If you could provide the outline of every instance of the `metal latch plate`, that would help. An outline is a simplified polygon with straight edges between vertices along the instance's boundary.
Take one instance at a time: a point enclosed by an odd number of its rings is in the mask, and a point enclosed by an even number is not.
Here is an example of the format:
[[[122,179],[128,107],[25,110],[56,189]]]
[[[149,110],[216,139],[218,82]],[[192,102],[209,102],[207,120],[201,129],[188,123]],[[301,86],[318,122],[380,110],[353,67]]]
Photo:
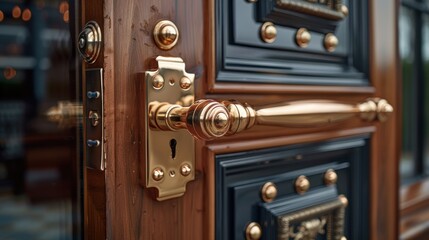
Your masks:
[[[149,122],[148,110],[151,103],[158,102],[166,102],[172,104],[179,104],[183,106],[190,106],[194,101],[194,74],[185,73],[185,64],[181,58],[165,57],[157,57],[158,65],[158,70],[145,72],[144,90],[146,91],[145,113],[146,159],[144,160],[145,170],[144,182],[146,188],[157,188],[157,194],[156,199],[160,201],[182,196],[186,190],[186,184],[195,179],[195,145],[194,138],[186,130],[170,131],[161,131],[153,129],[149,126]],[[190,84],[183,85],[181,80],[185,77],[190,80]]]
[[[104,113],[103,98],[103,68],[95,68],[93,69],[87,69],[86,74],[84,94],[85,103],[83,115],[85,119],[85,149],[86,163],[87,167],[99,170],[105,170],[104,153],[104,124],[103,117]]]

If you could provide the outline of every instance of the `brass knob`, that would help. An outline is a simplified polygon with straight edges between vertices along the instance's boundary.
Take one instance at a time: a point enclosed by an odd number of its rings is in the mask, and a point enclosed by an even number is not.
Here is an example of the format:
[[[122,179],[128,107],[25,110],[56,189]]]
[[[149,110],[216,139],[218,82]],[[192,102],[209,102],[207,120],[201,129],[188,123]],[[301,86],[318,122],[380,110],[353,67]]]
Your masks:
[[[348,200],[347,197],[343,196],[345,195],[341,195],[340,194],[339,199],[342,203],[345,208],[348,204]]]
[[[177,43],[179,37],[179,33],[178,29],[175,24],[171,21],[167,20],[162,20],[157,23],[154,28],[153,33],[154,40],[156,44],[160,49],[164,50],[168,50],[174,47]]]
[[[246,228],[246,240],[259,240],[262,236],[262,230],[261,226],[257,223],[256,222],[252,222],[248,224]]]
[[[336,173],[333,169],[328,169],[325,173],[324,177],[324,181],[326,185],[331,185],[336,183],[338,178],[337,174]]]
[[[277,30],[274,24],[270,22],[265,22],[261,27],[261,34],[260,32],[261,38],[262,40],[267,43],[271,43],[275,41],[277,34]]]
[[[263,201],[268,203],[273,201],[276,197],[278,192],[277,193],[277,188],[275,184],[271,182],[268,182],[264,184],[261,190],[261,196],[263,200]]]
[[[101,30],[97,22],[93,21],[89,21],[85,26],[83,30],[79,35],[78,39],[78,50],[80,54],[86,62],[90,64],[94,63],[97,59],[100,53],[101,49],[102,37]]]
[[[298,177],[295,182],[295,189],[297,193],[302,194],[308,191],[310,187],[310,182],[306,176],[302,175]]]
[[[296,44],[300,47],[303,48],[307,47],[311,40],[311,35],[309,31],[305,28],[299,28],[296,33],[295,40]]]
[[[324,38],[324,45],[325,49],[329,52],[331,52],[335,51],[336,47],[337,47],[339,42],[337,37],[333,34],[332,33],[328,33]]]

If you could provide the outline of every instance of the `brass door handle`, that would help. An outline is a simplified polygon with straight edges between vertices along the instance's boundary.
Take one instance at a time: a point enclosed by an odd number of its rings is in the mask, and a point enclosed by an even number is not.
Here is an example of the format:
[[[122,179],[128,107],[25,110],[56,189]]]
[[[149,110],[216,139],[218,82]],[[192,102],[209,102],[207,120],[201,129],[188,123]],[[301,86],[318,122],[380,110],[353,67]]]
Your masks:
[[[225,101],[219,102],[212,100],[200,100],[188,107],[167,103],[153,102],[149,104],[149,119],[151,128],[166,131],[175,131],[181,129],[187,129],[191,134],[200,139],[208,140],[228,135],[232,135],[257,125],[263,125],[293,127],[314,127],[339,122],[356,116],[366,121],[372,121],[374,120],[385,121],[389,115],[393,112],[393,108],[385,99],[373,98],[357,104],[348,104],[334,101],[324,100],[309,100],[288,102],[280,106],[266,107],[256,109],[246,104],[243,104],[236,101]]]

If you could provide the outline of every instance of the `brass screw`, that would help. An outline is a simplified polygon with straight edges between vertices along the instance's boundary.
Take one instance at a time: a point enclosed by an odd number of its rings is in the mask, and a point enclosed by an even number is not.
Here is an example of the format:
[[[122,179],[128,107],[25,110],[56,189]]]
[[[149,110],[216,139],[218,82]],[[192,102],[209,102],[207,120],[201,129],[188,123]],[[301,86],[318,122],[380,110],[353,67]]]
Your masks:
[[[277,34],[277,30],[274,24],[270,22],[265,22],[261,27],[261,33],[260,31],[261,38],[264,42],[269,43],[271,43],[275,41]]]
[[[164,85],[164,78],[162,76],[158,74],[159,75],[154,76],[153,79],[152,84],[154,88],[154,89],[158,90],[161,89]]]
[[[152,177],[155,181],[159,181],[163,179],[164,175],[164,171],[160,168],[155,168],[152,173]]]
[[[295,182],[295,189],[297,193],[302,194],[308,191],[310,187],[310,183],[308,179],[303,175],[302,175],[298,177]]]
[[[188,90],[191,86],[192,83],[190,79],[189,78],[184,76],[184,78],[183,76],[180,80],[180,84],[179,82],[181,88],[184,90]]]
[[[100,118],[99,117],[98,113],[95,111],[89,111],[89,116],[88,116],[91,121],[91,125],[94,127],[96,127],[99,123]]]
[[[271,182],[268,182],[264,184],[261,190],[261,196],[263,200],[263,201],[268,203],[273,201],[277,196],[278,190],[277,192],[277,188],[275,184]]]
[[[191,172],[191,166],[188,164],[183,164],[181,167],[181,174],[184,176],[188,176]]]
[[[246,228],[246,240],[259,240],[262,236],[262,231],[261,227],[258,223],[254,222],[252,222],[248,224]]]
[[[349,14],[349,10],[347,6],[346,5],[342,5],[341,8],[341,12],[342,12],[344,16],[348,16]]]
[[[336,173],[333,169],[329,169],[325,172],[324,177],[324,181],[326,185],[331,185],[336,183],[338,178],[338,177]]]
[[[300,47],[303,48],[307,47],[311,40],[311,35],[309,31],[305,28],[299,28],[296,33],[295,40],[296,44]]]
[[[175,24],[172,22],[168,20],[162,20],[157,23],[154,28],[153,32],[153,36],[156,44],[160,49],[164,50],[168,50],[174,47],[177,43],[179,36],[179,32]]]
[[[329,33],[325,35],[324,40],[324,45],[325,49],[329,52],[333,52],[336,48],[338,45],[339,41],[337,37],[333,34],[331,33]]]

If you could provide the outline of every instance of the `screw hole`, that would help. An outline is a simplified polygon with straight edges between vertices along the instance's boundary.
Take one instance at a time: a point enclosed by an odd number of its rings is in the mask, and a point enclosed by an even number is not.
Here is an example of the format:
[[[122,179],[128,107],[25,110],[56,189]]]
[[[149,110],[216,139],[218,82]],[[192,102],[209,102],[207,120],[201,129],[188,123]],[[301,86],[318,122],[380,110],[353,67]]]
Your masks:
[[[171,78],[169,81],[169,83],[172,87],[175,83],[175,79]]]
[[[171,170],[169,173],[170,177],[175,177],[175,173],[176,174],[174,170]]]

